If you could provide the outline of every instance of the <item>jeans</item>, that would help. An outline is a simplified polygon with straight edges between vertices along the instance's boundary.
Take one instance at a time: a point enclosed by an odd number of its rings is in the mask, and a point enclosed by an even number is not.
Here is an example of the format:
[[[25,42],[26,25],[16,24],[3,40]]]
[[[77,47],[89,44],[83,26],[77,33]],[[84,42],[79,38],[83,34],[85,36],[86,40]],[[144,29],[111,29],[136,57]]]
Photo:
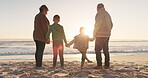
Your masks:
[[[36,47],[36,51],[35,55],[36,65],[38,67],[42,67],[42,62],[43,54],[45,46],[45,42],[40,41],[36,40],[35,39]]]
[[[98,66],[102,66],[102,60],[101,51],[103,48],[103,52],[105,56],[105,66],[109,66],[111,64],[109,63],[110,59],[109,50],[108,52],[109,48],[108,46],[109,38],[110,37],[97,37],[95,43],[95,49],[97,64]]]

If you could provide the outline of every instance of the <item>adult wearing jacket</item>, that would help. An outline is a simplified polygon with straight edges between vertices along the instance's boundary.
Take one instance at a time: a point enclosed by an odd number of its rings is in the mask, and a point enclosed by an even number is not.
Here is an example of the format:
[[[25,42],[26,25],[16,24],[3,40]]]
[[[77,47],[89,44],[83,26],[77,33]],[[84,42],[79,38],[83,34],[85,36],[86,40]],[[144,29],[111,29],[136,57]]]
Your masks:
[[[36,46],[35,58],[36,62],[36,67],[42,67],[42,61],[43,53],[45,46],[46,43],[49,43],[49,41],[45,40],[45,37],[48,30],[48,28],[50,25],[49,21],[46,16],[46,15],[48,11],[48,9],[46,5],[43,5],[39,8],[40,12],[35,16],[34,25],[33,38],[35,42]]]
[[[97,64],[98,65],[93,68],[95,69],[99,69],[104,67],[105,68],[109,68],[110,65],[109,60],[110,62],[109,48],[108,46],[109,40],[111,33],[111,32],[113,25],[111,18],[111,17],[107,11],[105,9],[103,4],[101,3],[102,4],[98,4],[97,7],[97,13],[95,19],[95,23],[94,30],[93,34],[96,39],[95,42],[95,49]],[[102,67],[102,62],[101,51],[102,49],[105,56],[105,66]]]

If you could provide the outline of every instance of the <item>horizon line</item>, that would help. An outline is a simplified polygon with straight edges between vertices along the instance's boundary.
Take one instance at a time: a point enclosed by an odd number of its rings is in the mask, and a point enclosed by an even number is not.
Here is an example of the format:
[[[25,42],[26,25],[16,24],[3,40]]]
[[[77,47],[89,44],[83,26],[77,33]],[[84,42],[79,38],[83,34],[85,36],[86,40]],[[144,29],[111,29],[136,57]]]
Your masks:
[[[0,38],[1,41],[8,40],[26,40],[33,41],[33,38]],[[110,41],[119,40],[126,41],[130,40],[131,41],[132,40],[134,41],[139,40],[137,41],[142,40],[148,40],[148,39],[110,39]],[[73,40],[71,39],[66,39],[69,40]],[[52,40],[51,39],[51,41],[52,41]]]

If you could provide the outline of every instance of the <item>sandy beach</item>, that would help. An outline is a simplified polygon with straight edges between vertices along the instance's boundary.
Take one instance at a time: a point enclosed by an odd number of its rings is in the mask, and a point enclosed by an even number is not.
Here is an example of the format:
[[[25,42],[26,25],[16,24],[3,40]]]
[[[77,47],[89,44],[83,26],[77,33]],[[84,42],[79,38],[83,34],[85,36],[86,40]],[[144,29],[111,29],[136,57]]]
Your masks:
[[[49,60],[46,58],[44,58],[43,63],[43,68],[35,68],[35,64],[34,59],[30,60],[9,60],[11,59],[0,60],[0,78],[148,78],[148,57],[147,59],[148,54],[146,53],[139,53],[135,54],[119,55],[111,55],[111,68],[109,69],[100,69],[96,70],[91,68],[97,65],[96,64],[94,53],[93,55],[88,55],[89,57],[93,62],[94,63],[88,63],[86,62],[84,67],[82,70],[80,67],[80,54],[78,59],[76,56],[70,58],[70,55],[65,56],[65,68],[64,70],[60,68],[59,60],[58,62],[57,69],[53,69],[52,66],[52,57],[48,58],[51,60]],[[0,58],[5,58],[9,56],[3,56]]]

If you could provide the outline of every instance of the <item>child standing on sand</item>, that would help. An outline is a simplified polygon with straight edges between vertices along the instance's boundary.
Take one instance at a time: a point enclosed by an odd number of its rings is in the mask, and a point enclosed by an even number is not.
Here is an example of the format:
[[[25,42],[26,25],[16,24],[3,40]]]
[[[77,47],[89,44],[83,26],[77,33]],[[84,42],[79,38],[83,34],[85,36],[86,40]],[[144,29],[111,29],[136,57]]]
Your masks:
[[[87,57],[86,53],[88,48],[88,45],[89,41],[93,41],[95,39],[91,38],[88,38],[90,37],[84,34],[84,29],[86,28],[82,27],[80,29],[80,34],[75,36],[73,40],[65,46],[68,47],[70,47],[70,44],[71,46],[74,42],[74,44],[73,48],[76,49],[78,49],[82,55],[81,67],[82,69],[85,61],[85,59],[89,62],[87,63],[92,63],[92,61],[90,61]]]
[[[62,26],[59,24],[58,24],[60,21],[60,16],[59,15],[55,15],[53,18],[54,24],[51,25],[46,35],[46,40],[50,39],[49,38],[50,33],[52,32],[53,47],[53,55],[54,53],[53,62],[53,67],[55,70],[56,66],[58,53],[59,53],[60,61],[62,67],[64,70],[64,63],[63,50],[64,50],[63,41],[63,39],[66,45],[67,43],[67,41],[65,35],[63,26]]]

